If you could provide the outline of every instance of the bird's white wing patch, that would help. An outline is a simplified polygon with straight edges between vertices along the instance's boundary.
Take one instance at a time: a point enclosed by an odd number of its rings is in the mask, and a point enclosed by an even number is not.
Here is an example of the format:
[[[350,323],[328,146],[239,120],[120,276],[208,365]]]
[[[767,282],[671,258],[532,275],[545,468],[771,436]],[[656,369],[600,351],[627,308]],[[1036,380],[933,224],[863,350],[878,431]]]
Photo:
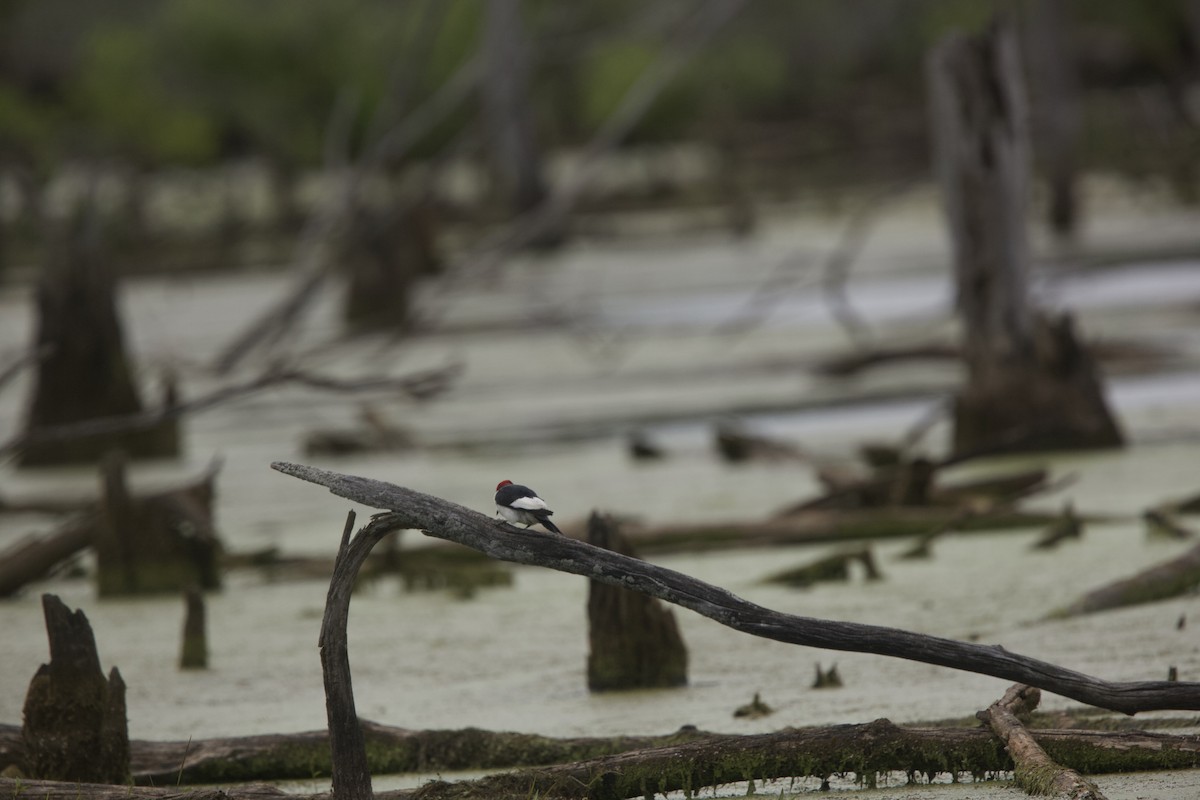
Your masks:
[[[533,511],[547,509],[547,504],[539,497],[534,496],[532,497],[521,497],[512,502],[511,506],[516,509],[529,510]]]

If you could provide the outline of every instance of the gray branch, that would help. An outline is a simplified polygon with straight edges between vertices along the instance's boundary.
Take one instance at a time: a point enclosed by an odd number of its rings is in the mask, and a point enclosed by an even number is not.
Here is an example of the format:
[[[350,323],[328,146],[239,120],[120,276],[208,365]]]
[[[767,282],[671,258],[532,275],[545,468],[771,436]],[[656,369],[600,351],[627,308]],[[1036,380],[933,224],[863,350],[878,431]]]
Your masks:
[[[385,482],[279,461],[271,466],[281,472],[328,488],[333,494],[387,512],[389,525],[421,530],[427,535],[465,545],[498,560],[550,568],[636,591],[685,607],[735,630],[783,642],[832,650],[872,653],[982,674],[1031,686],[1098,707],[1130,714],[1161,709],[1200,710],[1200,683],[1159,681],[1111,682],[1007,651],[1003,647],[973,644],[869,624],[830,621],[779,613],[750,602],[724,590],[681,573],[561,536],[497,525],[492,519],[457,504]]]

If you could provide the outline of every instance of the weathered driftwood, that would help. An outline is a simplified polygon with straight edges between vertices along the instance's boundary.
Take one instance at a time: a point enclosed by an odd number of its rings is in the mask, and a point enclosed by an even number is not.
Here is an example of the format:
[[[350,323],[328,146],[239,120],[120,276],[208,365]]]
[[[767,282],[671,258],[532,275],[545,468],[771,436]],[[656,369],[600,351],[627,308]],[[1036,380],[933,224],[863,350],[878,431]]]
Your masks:
[[[740,424],[729,422],[722,422],[714,429],[714,444],[719,455],[726,461],[732,463],[740,463],[754,460],[783,461],[789,460],[804,461],[806,457],[797,446],[745,430]]]
[[[587,664],[588,688],[593,691],[683,686],[687,683],[687,648],[680,633],[673,613],[653,597],[596,581],[590,581],[587,606],[589,649]],[[591,545],[636,558],[636,553],[611,517],[594,512],[589,519],[588,540]]]
[[[985,710],[978,712],[977,717],[988,725],[1003,742],[1014,763],[1014,778],[1017,784],[1029,794],[1062,798],[1066,800],[1105,800],[1104,796],[1093,782],[1085,778],[1075,770],[1061,766],[1053,761],[1018,717],[1036,707],[1041,694],[1027,686],[1017,685],[1010,688],[1001,699]]]
[[[1200,545],[1196,545],[1177,557],[1149,568],[1128,578],[1122,579],[1090,591],[1066,607],[1051,614],[1052,618],[1068,617],[1156,601],[1178,596],[1190,591],[1200,584]]]
[[[1000,450],[1036,450],[1121,446],[1122,436],[1104,398],[1099,370],[1086,345],[1080,341],[1068,316],[1052,319],[1038,313],[1030,301],[1027,282],[1031,259],[1026,224],[1029,190],[1029,156],[1027,110],[1016,39],[1008,24],[994,24],[978,35],[950,35],[932,51],[928,64],[936,165],[952,242],[956,278],[958,310],[963,320],[963,347],[968,381],[956,399],[954,414],[954,451],[965,452],[985,448]]]
[[[55,780],[124,783],[128,781],[130,760],[125,707],[125,686],[117,669],[113,668],[107,679],[102,672],[91,627],[82,611],[71,612],[55,595],[42,595],[50,647],[50,662],[39,667],[30,684],[24,706],[24,725],[22,729],[22,764],[24,772],[33,777]]]
[[[560,536],[496,525],[492,519],[454,503],[380,481],[278,461],[271,466],[281,472],[328,488],[334,494],[371,507],[392,510],[384,515],[392,529],[399,527],[421,530],[428,535],[465,544],[498,559],[555,569],[641,592],[675,603],[736,630],[780,641],[835,650],[874,653],[983,674],[1033,686],[1092,705],[1126,713],[1162,709],[1200,710],[1200,682],[1111,682],[1007,651],[1003,648],[934,637],[876,625],[814,619],[775,612],[745,600],[725,590],[668,569]]]
[[[1185,527],[1172,518],[1167,512],[1161,509],[1147,509],[1143,514],[1143,519],[1146,525],[1147,534],[1154,537],[1182,540],[1195,539],[1196,535],[1195,531]]]

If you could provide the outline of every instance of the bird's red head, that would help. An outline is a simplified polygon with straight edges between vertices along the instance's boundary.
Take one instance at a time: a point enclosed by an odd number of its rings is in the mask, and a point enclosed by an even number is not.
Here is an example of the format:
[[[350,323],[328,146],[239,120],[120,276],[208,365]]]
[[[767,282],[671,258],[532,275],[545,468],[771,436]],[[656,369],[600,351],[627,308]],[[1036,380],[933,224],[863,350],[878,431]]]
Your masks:
[[[498,491],[502,488],[506,486],[513,485],[513,482],[510,480],[502,480],[496,487],[496,491]]]

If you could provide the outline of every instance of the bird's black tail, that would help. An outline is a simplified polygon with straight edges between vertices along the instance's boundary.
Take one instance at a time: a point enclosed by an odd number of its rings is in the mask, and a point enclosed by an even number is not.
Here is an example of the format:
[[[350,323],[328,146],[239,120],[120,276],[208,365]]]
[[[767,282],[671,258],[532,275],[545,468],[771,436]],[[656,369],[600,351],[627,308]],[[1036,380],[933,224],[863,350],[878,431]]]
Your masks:
[[[551,532],[562,535],[562,532],[549,518],[551,512],[544,512],[537,515],[539,521],[545,528]]]

